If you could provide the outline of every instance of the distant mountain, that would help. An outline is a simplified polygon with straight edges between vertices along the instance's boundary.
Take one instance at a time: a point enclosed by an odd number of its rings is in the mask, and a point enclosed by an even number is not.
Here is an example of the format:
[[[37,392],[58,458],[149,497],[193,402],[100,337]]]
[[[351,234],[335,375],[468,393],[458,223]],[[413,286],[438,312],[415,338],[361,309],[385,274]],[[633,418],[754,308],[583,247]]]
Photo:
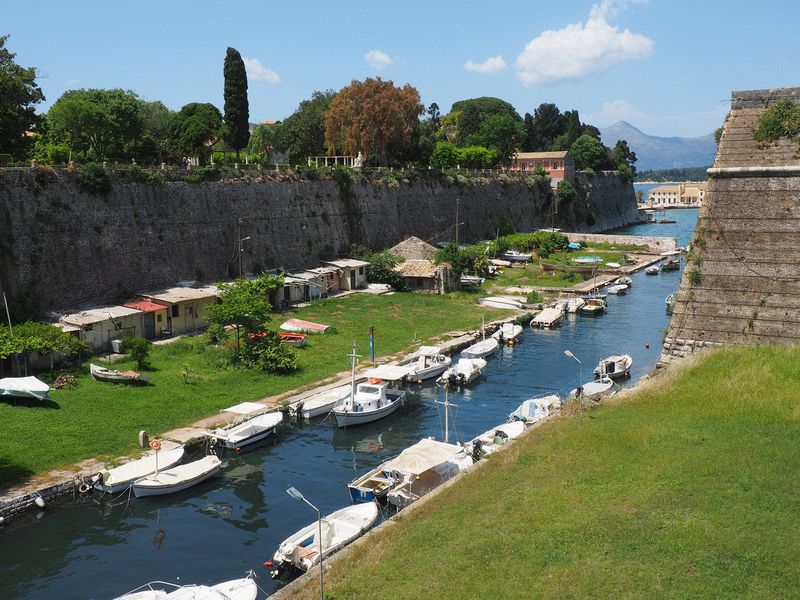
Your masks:
[[[601,138],[604,145],[613,148],[617,141],[623,139],[627,141],[629,147],[637,156],[636,169],[640,171],[656,169],[664,169],[709,166],[713,163],[716,152],[716,144],[712,133],[705,136],[692,138],[678,137],[661,137],[648,135],[623,120],[617,123],[607,128],[600,128]]]

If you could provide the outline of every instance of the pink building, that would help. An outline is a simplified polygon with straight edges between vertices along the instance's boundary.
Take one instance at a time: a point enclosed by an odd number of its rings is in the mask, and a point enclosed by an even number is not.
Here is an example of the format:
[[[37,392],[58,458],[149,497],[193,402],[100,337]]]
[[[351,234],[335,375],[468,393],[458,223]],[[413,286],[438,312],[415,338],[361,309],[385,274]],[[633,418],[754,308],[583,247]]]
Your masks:
[[[537,166],[541,166],[550,177],[554,183],[565,179],[569,181],[574,181],[575,169],[574,163],[568,151],[553,151],[551,152],[519,152],[515,154],[510,170],[515,171],[534,171]]]

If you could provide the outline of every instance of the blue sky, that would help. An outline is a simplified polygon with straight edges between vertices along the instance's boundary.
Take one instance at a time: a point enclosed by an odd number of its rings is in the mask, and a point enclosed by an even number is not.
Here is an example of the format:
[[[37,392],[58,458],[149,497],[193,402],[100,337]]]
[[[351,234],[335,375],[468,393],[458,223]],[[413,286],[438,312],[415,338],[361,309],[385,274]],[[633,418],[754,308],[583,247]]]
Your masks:
[[[131,89],[147,100],[159,99],[175,111],[188,102],[210,102],[222,108],[222,67],[227,46],[235,47],[248,61],[251,122],[285,118],[316,90],[338,90],[355,79],[377,76],[417,88],[425,105],[436,102],[446,114],[454,101],[482,96],[496,96],[512,103],[522,116],[544,102],[553,102],[562,110],[579,109],[581,120],[602,127],[623,119],[651,135],[692,137],[710,133],[723,122],[732,90],[800,86],[800,50],[796,2],[777,0],[764,2],[657,0],[540,1],[498,0],[491,2],[450,1],[276,2],[214,2],[178,0],[132,2],[4,0],[0,33],[12,35],[7,45],[23,66],[36,66],[43,74],[40,84],[47,98],[43,110],[68,89],[95,87]]]

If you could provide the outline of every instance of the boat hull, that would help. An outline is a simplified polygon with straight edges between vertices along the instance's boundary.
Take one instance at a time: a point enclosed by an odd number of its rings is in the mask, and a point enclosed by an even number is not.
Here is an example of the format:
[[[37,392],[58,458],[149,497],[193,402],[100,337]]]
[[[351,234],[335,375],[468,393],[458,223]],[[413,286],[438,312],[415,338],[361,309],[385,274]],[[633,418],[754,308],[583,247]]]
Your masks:
[[[282,414],[273,412],[258,416],[248,420],[230,429],[220,429],[214,432],[215,439],[224,447],[230,449],[234,449],[239,448],[259,442],[271,435],[274,434],[282,420]]]
[[[131,486],[136,497],[141,497],[165,495],[182,491],[200,483],[216,474],[221,469],[221,460],[215,456],[207,456],[197,461],[175,467],[135,481]]]
[[[393,414],[404,402],[406,396],[405,392],[395,392],[386,390],[386,396],[391,402],[375,410],[363,411],[352,411],[334,408],[333,411],[337,426],[341,428],[355,426],[375,421]]]
[[[135,480],[150,475],[156,471],[155,454],[151,454],[116,468],[106,471],[103,478],[94,483],[94,488],[102,492],[114,494],[129,488]],[[184,454],[184,446],[168,450],[160,451],[158,457],[158,466],[160,470],[169,469],[181,462]]]

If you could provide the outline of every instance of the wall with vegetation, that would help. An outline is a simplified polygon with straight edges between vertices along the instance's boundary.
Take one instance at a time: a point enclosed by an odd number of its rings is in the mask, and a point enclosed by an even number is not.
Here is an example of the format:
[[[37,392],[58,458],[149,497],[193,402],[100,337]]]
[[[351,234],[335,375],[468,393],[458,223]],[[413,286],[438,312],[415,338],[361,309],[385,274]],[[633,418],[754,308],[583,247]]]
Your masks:
[[[316,266],[319,260],[345,255],[353,242],[377,250],[389,247],[412,234],[433,242],[453,240],[457,202],[460,241],[474,241],[492,237],[504,221],[520,232],[553,225],[578,231],[597,231],[637,220],[634,191],[614,176],[600,174],[580,179],[579,188],[587,197],[578,197],[554,211],[556,200],[547,183],[499,178],[424,176],[411,181],[398,175],[387,181],[368,183],[361,179],[334,174],[331,179],[313,180],[296,178],[280,181],[258,179],[192,183],[181,182],[127,183],[116,180],[107,192],[88,193],[75,174],[41,169],[0,169],[0,287],[6,292],[14,318],[39,315],[49,310],[98,302],[120,301],[136,292],[174,284],[181,279],[211,281],[239,274],[238,252],[240,235],[244,272],[256,272],[275,267],[294,269]]]

